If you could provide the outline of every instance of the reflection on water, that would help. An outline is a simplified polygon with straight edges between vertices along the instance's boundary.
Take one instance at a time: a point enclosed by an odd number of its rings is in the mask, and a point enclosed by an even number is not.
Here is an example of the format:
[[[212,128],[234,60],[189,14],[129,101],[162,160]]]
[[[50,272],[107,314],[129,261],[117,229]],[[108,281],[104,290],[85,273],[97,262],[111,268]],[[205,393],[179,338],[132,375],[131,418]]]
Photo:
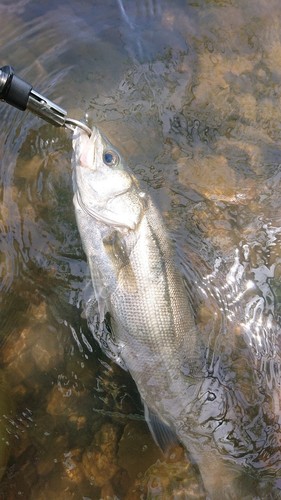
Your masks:
[[[2,1],[0,8],[0,65],[11,64],[35,88],[67,109],[72,117],[81,119],[86,112],[90,121],[97,123],[128,159],[134,171],[159,204],[177,251],[179,264],[189,286],[191,301],[208,350],[209,369],[229,388],[228,399],[233,409],[232,418],[216,430],[218,447],[243,462],[280,480],[279,416],[280,412],[280,275],[281,271],[280,178],[281,69],[280,9],[277,0],[198,1],[194,2],[154,0],[131,2],[124,0],[66,2]],[[94,342],[81,315],[81,299],[87,279],[87,268],[74,218],[72,199],[70,133],[51,127],[30,114],[24,114],[3,104],[1,110],[0,151],[0,318],[1,322],[0,473],[0,498],[114,498],[204,498],[199,476],[178,446],[166,459],[155,445],[144,423],[142,407],[135,387],[128,374],[109,361]],[[279,493],[264,479],[259,494],[264,498],[279,498]]]

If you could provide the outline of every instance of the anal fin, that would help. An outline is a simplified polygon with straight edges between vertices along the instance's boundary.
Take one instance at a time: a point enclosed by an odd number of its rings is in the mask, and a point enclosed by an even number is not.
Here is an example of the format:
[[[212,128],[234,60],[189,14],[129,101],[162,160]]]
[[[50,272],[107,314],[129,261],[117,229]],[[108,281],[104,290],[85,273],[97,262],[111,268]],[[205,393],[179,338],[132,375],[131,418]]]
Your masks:
[[[148,408],[146,404],[144,404],[145,418],[151,433],[156,444],[157,444],[164,454],[166,453],[173,447],[179,443],[178,439],[174,431],[167,424],[162,421]]]

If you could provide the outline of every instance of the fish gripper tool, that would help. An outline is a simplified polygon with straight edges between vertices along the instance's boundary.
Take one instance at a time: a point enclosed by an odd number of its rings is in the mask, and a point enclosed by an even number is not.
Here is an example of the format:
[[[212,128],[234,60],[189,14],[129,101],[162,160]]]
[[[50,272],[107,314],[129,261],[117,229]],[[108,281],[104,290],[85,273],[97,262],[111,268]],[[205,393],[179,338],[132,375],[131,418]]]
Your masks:
[[[32,86],[19,77],[15,75],[14,70],[11,66],[4,66],[0,68],[0,99],[17,108],[23,111],[27,109],[53,125],[60,127],[65,127],[72,130],[76,127],[83,129],[90,137],[92,131],[86,124],[78,120],[67,117],[67,111],[34,90]]]

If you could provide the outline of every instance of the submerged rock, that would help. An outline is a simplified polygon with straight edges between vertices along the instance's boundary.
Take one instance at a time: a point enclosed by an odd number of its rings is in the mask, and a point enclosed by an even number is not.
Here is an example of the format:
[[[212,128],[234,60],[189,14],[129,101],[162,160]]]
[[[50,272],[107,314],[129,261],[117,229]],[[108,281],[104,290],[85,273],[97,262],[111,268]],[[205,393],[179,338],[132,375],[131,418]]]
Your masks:
[[[142,478],[137,479],[128,492],[125,500],[138,500],[139,498],[160,499],[167,500],[173,498],[180,500],[206,500],[206,494],[196,478],[194,469],[190,463],[186,461],[179,461],[172,463],[158,461],[147,470]]]
[[[256,196],[256,188],[254,180],[241,175],[234,170],[229,163],[226,157],[222,155],[209,154],[203,157],[185,158],[178,159],[179,179],[182,184],[192,188],[206,198],[213,201],[222,201],[237,204],[246,204]]]
[[[30,308],[30,316],[28,322],[20,329],[14,331],[10,334],[1,350],[1,360],[5,368],[6,373],[14,388],[18,385],[23,384],[34,391],[38,388],[39,392],[39,376],[56,369],[63,360],[64,352],[59,336],[60,335],[50,324],[46,315],[46,306],[44,302],[36,306],[32,305]]]
[[[129,422],[126,426],[119,444],[118,455],[118,464],[128,472],[131,480],[134,480],[140,473],[144,473],[147,469],[159,459],[163,459],[163,454],[154,442],[152,437],[146,425],[142,422]]]
[[[94,485],[102,488],[105,487],[118,471],[119,467],[116,454],[119,430],[114,424],[107,423],[102,426],[100,430],[96,435],[93,442],[83,454],[82,459],[83,469],[86,476]]]

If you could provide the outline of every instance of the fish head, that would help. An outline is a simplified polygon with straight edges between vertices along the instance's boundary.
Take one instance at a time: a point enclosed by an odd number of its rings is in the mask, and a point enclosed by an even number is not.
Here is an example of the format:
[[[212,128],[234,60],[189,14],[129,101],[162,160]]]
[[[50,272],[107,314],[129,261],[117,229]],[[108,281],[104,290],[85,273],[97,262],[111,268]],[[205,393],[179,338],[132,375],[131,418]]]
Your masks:
[[[122,157],[106,137],[95,127],[92,129],[92,133],[89,138],[87,133],[77,127],[74,131],[73,138],[73,181],[75,197],[81,209],[97,220],[113,227],[118,228],[135,229],[141,219],[144,207],[144,202],[142,195],[132,174],[131,174]]]

